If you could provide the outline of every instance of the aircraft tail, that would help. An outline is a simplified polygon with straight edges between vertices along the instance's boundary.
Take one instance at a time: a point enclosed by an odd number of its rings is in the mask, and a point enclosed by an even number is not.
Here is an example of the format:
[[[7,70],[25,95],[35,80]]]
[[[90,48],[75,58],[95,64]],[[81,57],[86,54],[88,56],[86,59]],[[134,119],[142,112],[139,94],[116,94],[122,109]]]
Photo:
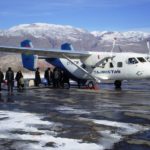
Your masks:
[[[65,43],[61,45],[61,50],[73,51],[74,49],[72,45],[72,44],[69,43]]]
[[[37,68],[37,64],[38,56],[37,55],[27,54],[22,54],[22,61],[23,67],[29,70],[33,71]],[[33,47],[32,42],[29,40],[25,40],[20,43],[21,47]]]

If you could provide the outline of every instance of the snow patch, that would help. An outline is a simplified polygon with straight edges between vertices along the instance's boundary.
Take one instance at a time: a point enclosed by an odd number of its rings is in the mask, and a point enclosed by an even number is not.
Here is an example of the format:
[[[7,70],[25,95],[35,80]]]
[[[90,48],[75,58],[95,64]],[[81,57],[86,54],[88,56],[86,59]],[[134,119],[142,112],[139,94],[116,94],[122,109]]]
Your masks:
[[[72,107],[63,106],[59,106],[61,107],[58,107],[55,109],[63,113],[68,114],[90,114],[90,112],[84,110],[71,108]]]
[[[55,124],[52,122],[40,120],[42,119],[42,116],[41,116],[34,114],[23,112],[4,111],[0,111],[0,119],[4,117],[9,117],[0,121],[0,138],[3,139],[17,140],[30,141],[36,141],[36,143],[32,142],[29,142],[21,144],[21,145],[16,142],[17,143],[13,144],[13,148],[18,149],[18,148],[24,150],[32,149],[33,150],[49,150],[53,149],[53,150],[57,149],[62,150],[76,150],[78,149],[83,150],[87,149],[94,150],[102,150],[105,148],[101,145],[98,145],[94,143],[83,143],[82,140],[70,139],[66,138],[62,138],[54,136],[50,131],[44,130],[38,130],[37,126],[47,126],[50,128]],[[21,131],[29,132],[33,132],[42,133],[40,134],[33,134],[33,135],[29,133],[26,134],[12,133],[12,131],[18,131],[16,130]],[[53,147],[47,147],[46,144],[50,142],[55,143],[55,146]],[[57,135],[57,134],[58,133],[54,134]]]

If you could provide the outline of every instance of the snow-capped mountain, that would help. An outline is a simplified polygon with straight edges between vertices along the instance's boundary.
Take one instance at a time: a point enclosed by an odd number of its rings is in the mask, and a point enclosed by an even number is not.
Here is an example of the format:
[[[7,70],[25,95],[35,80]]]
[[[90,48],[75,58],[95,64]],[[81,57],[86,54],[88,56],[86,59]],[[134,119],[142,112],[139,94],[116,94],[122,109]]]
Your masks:
[[[101,31],[96,31],[90,32],[86,30],[69,26],[51,24],[41,23],[36,23],[32,24],[24,24],[13,27],[7,30],[0,30],[0,45],[19,46],[21,41],[25,39],[29,39],[33,41],[33,45],[36,47],[43,48],[60,48],[60,45],[65,42],[71,42],[75,49],[88,50],[105,51],[109,51],[111,48],[113,41],[114,38],[117,38],[116,45],[119,45],[125,49],[125,51],[131,51],[146,52],[146,47],[145,41],[150,38],[150,33],[134,31],[123,32],[119,32],[115,31],[116,32],[105,31],[99,32]],[[117,52],[117,47],[116,50]]]
[[[34,23],[36,24],[25,24],[16,26],[9,29],[7,33],[11,36],[11,35],[15,36],[13,35],[20,35],[20,37],[23,33],[25,35],[30,34],[35,37],[38,38],[43,38],[50,37],[50,36],[54,38],[63,38],[65,36],[68,40],[70,37],[70,40],[75,40],[75,42],[77,37],[78,39],[78,35],[81,34],[87,34],[87,31],[86,31],[82,29],[76,28],[71,27],[73,26],[66,26],[50,24],[38,23]]]
[[[30,39],[35,47],[44,48],[60,48],[60,45],[65,42],[68,42],[73,43],[74,47],[84,49],[90,50],[91,46],[91,45],[95,44],[95,36],[89,32],[85,30],[79,28],[75,28],[71,26],[66,26],[50,24],[39,23],[35,23],[33,24],[24,24],[16,26],[4,31],[1,30],[0,33],[0,37],[2,40],[0,41],[0,45],[9,45],[18,46],[20,42],[24,39]],[[14,38],[17,41],[15,42],[14,43]],[[9,38],[9,43],[8,41]]]
[[[100,32],[98,31],[94,31],[90,33],[92,34],[99,40],[98,45],[105,46],[103,47],[106,51],[108,50],[109,52],[110,48],[110,44],[111,46],[115,38],[116,40],[116,44],[115,49],[116,51],[120,49],[120,48],[124,51],[129,51],[136,52],[147,53],[148,51],[147,44],[146,44],[148,39],[150,42],[150,33],[138,31],[119,32],[117,31],[113,32],[107,31]]]
[[[116,39],[116,45],[114,49],[116,52],[120,50],[120,48],[124,51],[128,51],[146,53],[148,52],[148,49],[146,45],[146,41],[150,38],[150,33],[149,33],[138,31],[119,32],[115,31],[96,31],[90,32],[86,30],[65,25],[60,25],[41,23],[36,23],[32,24],[23,24],[16,26],[9,28],[11,29],[4,30],[0,30],[0,45],[13,46],[20,46],[20,42],[26,39],[30,39],[32,42],[35,48],[60,48],[61,44],[67,42],[72,43],[73,46],[75,50],[79,50],[104,51],[110,51],[112,48],[112,44],[115,37]],[[4,56],[4,54],[0,54],[0,58]],[[6,61],[6,56],[5,59]]]
[[[150,37],[150,33],[143,32],[139,31],[134,31],[122,32],[118,32],[116,31],[117,32],[102,31],[104,32],[94,31],[92,32],[91,32],[94,36],[103,39],[101,40],[111,41],[115,38],[117,38],[117,40],[122,41],[127,41],[136,42],[140,42],[142,40],[146,39]]]

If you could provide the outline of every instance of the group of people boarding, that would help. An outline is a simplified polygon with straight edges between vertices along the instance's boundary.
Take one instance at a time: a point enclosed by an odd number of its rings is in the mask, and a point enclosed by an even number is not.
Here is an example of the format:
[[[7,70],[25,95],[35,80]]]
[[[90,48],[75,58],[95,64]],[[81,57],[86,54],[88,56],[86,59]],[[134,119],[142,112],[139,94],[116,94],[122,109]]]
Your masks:
[[[54,88],[64,88],[64,84],[66,83],[69,85],[66,87],[70,88],[69,77],[67,73],[63,71],[58,68],[54,68],[53,71],[49,68],[47,68],[44,74],[45,84],[49,85],[47,86],[52,86]],[[4,74],[1,70],[1,67],[0,70],[0,93],[2,89],[1,87],[2,83],[5,83],[7,85],[8,91],[9,94],[13,94],[14,81],[16,80],[17,82],[17,87],[19,91],[24,89],[24,80],[23,75],[20,69],[16,74],[16,76],[15,77],[14,72],[10,66],[6,72],[5,77]],[[39,86],[42,82],[40,73],[40,69],[38,67],[35,72],[35,86]]]
[[[46,80],[46,84],[49,86],[52,86],[54,88],[64,88],[65,83],[67,83],[67,87],[70,88],[69,77],[67,73],[63,71],[58,68],[54,68],[53,72],[50,68],[47,68],[47,69],[44,74],[44,79]],[[40,71],[38,67],[35,72],[35,86],[39,86],[40,85],[42,81],[41,80]]]

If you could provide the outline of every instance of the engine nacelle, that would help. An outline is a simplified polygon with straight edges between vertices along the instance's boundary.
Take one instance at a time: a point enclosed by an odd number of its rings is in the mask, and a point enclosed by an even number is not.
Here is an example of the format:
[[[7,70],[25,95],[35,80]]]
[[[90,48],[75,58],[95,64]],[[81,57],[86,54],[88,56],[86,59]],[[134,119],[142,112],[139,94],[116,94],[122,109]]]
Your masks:
[[[27,54],[22,54],[22,61],[23,67],[29,70],[34,71],[37,67],[38,56],[37,55]],[[21,47],[33,47],[32,42],[29,40],[25,40],[21,42]]]

